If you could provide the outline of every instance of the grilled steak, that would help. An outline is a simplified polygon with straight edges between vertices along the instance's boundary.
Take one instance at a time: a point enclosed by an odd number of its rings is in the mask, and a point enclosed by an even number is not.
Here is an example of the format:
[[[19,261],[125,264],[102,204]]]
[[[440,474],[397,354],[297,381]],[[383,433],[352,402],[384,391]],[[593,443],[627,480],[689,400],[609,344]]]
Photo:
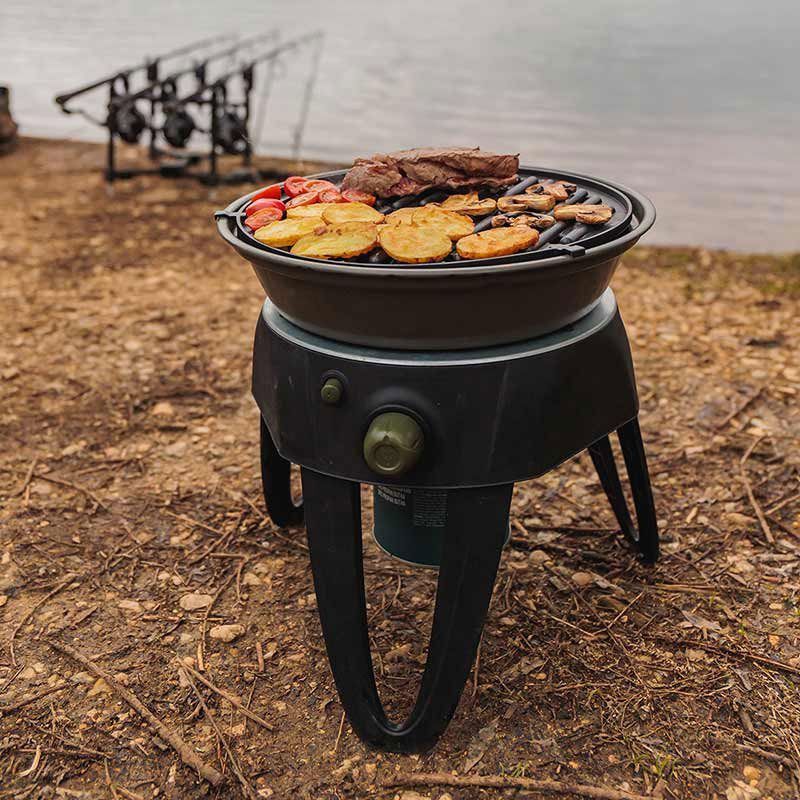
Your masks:
[[[482,151],[478,148],[421,148],[385,154],[376,154],[368,159],[356,159],[353,166],[346,175],[342,184],[342,189],[355,189],[386,198],[419,193],[431,188],[454,190],[485,188],[496,191],[514,183],[519,163],[518,155],[500,155]]]

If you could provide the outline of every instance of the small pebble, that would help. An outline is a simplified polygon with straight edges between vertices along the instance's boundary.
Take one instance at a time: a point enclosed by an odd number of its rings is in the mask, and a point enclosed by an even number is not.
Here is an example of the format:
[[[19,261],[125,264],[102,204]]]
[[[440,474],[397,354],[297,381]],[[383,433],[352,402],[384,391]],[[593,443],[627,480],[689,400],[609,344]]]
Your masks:
[[[180,598],[179,604],[184,610],[191,611],[205,608],[210,605],[213,599],[211,595],[195,593],[190,593]]]
[[[245,630],[244,626],[237,624],[230,624],[226,625],[218,625],[211,628],[209,632],[209,637],[225,642],[231,642],[237,639],[243,634]]]

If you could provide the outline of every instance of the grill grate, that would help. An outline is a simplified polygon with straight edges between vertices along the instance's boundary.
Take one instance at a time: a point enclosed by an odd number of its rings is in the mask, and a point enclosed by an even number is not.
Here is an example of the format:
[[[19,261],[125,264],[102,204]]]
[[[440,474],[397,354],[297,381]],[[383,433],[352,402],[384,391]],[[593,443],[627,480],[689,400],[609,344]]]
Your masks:
[[[407,264],[395,261],[380,249],[361,257],[346,260],[326,259],[325,263],[359,264],[381,266],[397,265],[409,269],[458,264],[464,267],[545,259],[562,255],[583,256],[587,248],[607,242],[622,235],[629,230],[634,215],[629,197],[617,189],[590,178],[543,169],[520,168],[518,182],[501,193],[480,192],[481,197],[499,198],[523,193],[527,187],[539,182],[548,183],[563,180],[576,184],[576,191],[560,205],[578,203],[609,205],[614,212],[610,221],[602,225],[591,226],[571,221],[557,221],[553,226],[540,232],[538,241],[533,247],[509,256],[481,259],[462,259],[454,249],[443,261],[432,264]],[[418,195],[403,197],[390,202],[378,202],[375,207],[382,213],[387,214],[404,207],[425,205],[445,199],[451,192],[439,190],[429,190]],[[262,250],[296,258],[287,250],[274,248],[259,242],[243,224],[245,199],[236,215],[238,235]],[[490,228],[492,219],[498,212],[476,219],[475,233]],[[326,179],[339,186],[344,176],[344,171],[315,176]]]

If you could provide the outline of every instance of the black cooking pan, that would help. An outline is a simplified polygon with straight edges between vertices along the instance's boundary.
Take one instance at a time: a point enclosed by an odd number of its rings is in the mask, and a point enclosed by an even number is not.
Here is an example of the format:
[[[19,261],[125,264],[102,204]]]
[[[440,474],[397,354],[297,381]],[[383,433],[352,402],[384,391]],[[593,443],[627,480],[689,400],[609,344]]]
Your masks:
[[[236,200],[216,216],[220,235],[251,263],[268,296],[285,317],[302,328],[333,339],[374,347],[432,350],[473,348],[524,340],[562,328],[590,312],[608,286],[621,257],[655,222],[655,208],[646,197],[627,188],[586,176],[540,168],[520,168],[520,182],[505,193],[516,194],[532,182],[558,180],[573,182],[579,187],[569,202],[605,203],[615,210],[610,222],[598,227],[562,222],[543,232],[536,248],[507,257],[469,261],[456,258],[429,265],[403,265],[392,262],[319,260],[297,256],[259,243],[242,224],[244,209],[254,192]],[[313,175],[339,184],[345,171]],[[412,205],[422,200],[401,199],[393,206]]]

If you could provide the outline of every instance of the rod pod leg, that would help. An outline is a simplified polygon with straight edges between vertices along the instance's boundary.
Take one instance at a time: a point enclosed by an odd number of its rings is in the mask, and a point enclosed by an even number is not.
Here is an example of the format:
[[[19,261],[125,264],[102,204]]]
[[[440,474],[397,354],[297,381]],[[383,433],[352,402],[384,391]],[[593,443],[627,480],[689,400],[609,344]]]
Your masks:
[[[588,449],[598,475],[620,526],[627,538],[634,543],[643,560],[647,563],[655,563],[659,554],[659,537],[652,491],[638,419],[634,418],[616,430],[628,474],[638,524],[633,522],[622,487],[610,442],[607,436],[593,443]]]
[[[265,503],[270,517],[274,523],[280,527],[302,524],[304,515],[302,498],[299,504],[295,505],[292,499],[290,482],[291,470],[291,464],[279,454],[264,419],[260,417],[261,465],[262,484]]]
[[[302,469],[308,540],[319,614],[331,668],[341,700],[353,728],[365,743],[394,752],[422,752],[433,746],[451,719],[470,671],[484,625],[506,532],[513,484],[449,491],[444,543],[428,656],[415,706],[407,720],[400,725],[387,719],[376,686],[370,650],[364,583],[359,484]]]

